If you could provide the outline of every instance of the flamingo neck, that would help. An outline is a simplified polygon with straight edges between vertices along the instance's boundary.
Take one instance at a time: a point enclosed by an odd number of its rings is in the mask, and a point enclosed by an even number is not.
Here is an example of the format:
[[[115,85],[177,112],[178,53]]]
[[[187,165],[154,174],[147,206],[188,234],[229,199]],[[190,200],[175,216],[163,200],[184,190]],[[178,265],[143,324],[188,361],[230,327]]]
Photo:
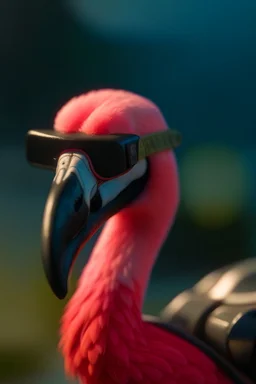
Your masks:
[[[167,167],[157,167],[157,158],[151,168],[151,176],[146,189],[139,198],[108,221],[100,237],[80,278],[78,288],[69,303],[62,320],[61,332],[62,336],[60,345],[65,359],[66,371],[73,375],[77,375],[89,383],[87,377],[94,378],[101,374],[105,376],[111,374],[111,364],[118,361],[121,368],[120,375],[128,374],[124,366],[128,369],[127,361],[128,351],[145,343],[141,315],[141,310],[151,271],[161,246],[175,217],[178,199],[178,186],[174,161]],[[105,382],[101,380],[95,382]]]
[[[125,210],[109,220],[102,232],[101,236],[92,253],[88,264],[85,268],[82,274],[79,286],[79,291],[86,293],[89,287],[94,290],[98,290],[97,285],[104,285],[112,292],[118,293],[118,289],[123,286],[131,291],[131,294],[136,294],[137,305],[141,309],[152,269],[161,246],[168,232],[168,225],[154,225],[154,223],[142,223],[136,215],[132,215]]]

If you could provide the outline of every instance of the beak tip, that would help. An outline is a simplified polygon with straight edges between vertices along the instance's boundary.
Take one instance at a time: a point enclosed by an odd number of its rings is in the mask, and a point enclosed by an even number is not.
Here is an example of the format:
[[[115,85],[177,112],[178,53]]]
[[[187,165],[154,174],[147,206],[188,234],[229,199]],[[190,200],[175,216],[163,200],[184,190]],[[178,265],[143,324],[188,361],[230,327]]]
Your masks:
[[[50,278],[48,275],[47,277],[48,283],[52,291],[56,297],[60,300],[65,299],[66,296],[68,291],[67,285],[68,284],[63,281],[59,281],[56,277],[54,278]]]
[[[46,278],[49,286],[56,297],[61,300],[65,298],[67,294],[68,291],[67,280],[60,272],[58,267],[51,262],[48,261],[52,261],[51,258],[47,257],[43,257],[43,266]]]
[[[63,291],[65,290],[60,290],[62,291],[54,291],[55,296],[60,300],[62,300],[66,298],[67,294],[67,290]]]

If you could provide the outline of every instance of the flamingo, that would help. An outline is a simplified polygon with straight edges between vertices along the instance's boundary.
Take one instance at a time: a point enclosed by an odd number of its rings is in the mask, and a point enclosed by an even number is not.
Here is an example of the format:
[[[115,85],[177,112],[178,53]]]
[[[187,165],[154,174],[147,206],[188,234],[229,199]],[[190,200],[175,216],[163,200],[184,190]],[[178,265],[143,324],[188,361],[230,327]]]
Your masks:
[[[68,376],[78,379],[80,383],[85,384],[229,384],[233,383],[218,366],[198,348],[177,336],[143,320],[142,313],[142,305],[152,269],[160,249],[174,221],[179,201],[179,187],[177,166],[174,153],[169,150],[154,155],[149,159],[150,171],[145,188],[136,199],[113,215],[107,222],[80,277],[76,291],[67,305],[61,323],[60,348],[64,358],[65,370]],[[56,131],[69,134],[79,132],[96,135],[119,133],[133,133],[141,136],[168,129],[166,121],[157,106],[151,101],[143,97],[126,91],[106,89],[87,93],[72,99],[57,113],[54,125]]]

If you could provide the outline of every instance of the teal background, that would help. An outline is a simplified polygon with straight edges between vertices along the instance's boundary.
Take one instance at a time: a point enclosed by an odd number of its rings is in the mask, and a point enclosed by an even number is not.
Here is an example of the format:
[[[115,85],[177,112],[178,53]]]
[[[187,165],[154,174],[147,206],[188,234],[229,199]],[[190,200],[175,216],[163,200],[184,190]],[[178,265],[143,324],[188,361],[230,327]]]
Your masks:
[[[41,0],[5,1],[0,3],[0,127],[1,131],[0,150],[1,172],[0,187],[0,304],[0,384],[65,383],[62,364],[56,349],[58,338],[58,324],[64,304],[53,297],[44,279],[40,257],[40,227],[44,205],[53,175],[47,172],[32,168],[26,163],[24,141],[26,130],[34,128],[50,128],[57,110],[70,98],[91,89],[110,87],[127,89],[152,99],[162,110],[170,126],[183,132],[183,145],[177,152],[181,183],[181,203],[175,224],[163,248],[154,271],[144,310],[155,314],[177,293],[193,284],[206,273],[220,266],[255,254],[255,229],[256,99],[256,3],[252,0],[198,1],[141,1],[136,2],[107,0],[66,2]],[[77,264],[73,284],[90,251],[93,241],[85,249]]]

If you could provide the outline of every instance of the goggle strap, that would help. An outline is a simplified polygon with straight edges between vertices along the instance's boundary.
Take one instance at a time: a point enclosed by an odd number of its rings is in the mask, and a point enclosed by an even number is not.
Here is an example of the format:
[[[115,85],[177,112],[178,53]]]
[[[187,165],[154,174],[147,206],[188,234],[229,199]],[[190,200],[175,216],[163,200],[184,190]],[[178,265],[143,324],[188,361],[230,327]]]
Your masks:
[[[144,136],[140,136],[138,147],[138,161],[157,153],[175,148],[180,145],[182,138],[180,132],[173,130],[169,129],[167,130],[158,132]]]

